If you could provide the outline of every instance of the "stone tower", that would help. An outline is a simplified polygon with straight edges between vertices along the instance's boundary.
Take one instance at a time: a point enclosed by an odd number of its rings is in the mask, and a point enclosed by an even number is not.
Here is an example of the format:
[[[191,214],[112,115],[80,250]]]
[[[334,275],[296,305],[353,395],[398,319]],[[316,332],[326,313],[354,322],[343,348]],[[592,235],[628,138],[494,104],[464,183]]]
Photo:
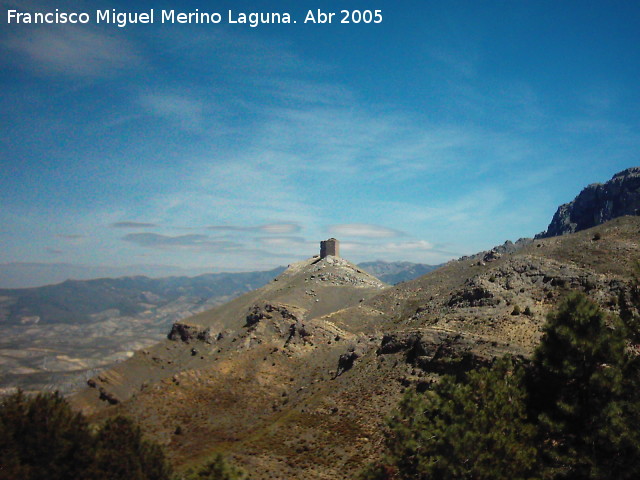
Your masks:
[[[320,258],[324,258],[328,256],[334,256],[339,257],[339,242],[336,238],[331,238],[320,242]]]

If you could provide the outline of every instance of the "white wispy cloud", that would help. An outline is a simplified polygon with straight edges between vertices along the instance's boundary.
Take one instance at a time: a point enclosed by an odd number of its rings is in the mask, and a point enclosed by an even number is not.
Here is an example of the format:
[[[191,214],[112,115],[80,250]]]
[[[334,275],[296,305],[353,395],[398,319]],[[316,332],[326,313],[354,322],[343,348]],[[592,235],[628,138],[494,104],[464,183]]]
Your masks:
[[[266,77],[260,79],[256,82],[259,89],[263,90],[267,94],[278,98],[288,104],[299,105],[316,105],[332,106],[341,105],[345,107],[352,105],[355,100],[354,94],[349,90],[341,85],[317,82],[313,82],[308,80]]]
[[[286,247],[288,248],[293,247],[297,248],[302,245],[307,245],[311,244],[301,237],[291,236],[284,236],[280,237],[265,237],[260,239],[259,242],[268,247]]]
[[[116,228],[150,228],[158,226],[153,223],[140,222],[124,221],[119,222],[111,223],[111,227]]]
[[[260,226],[260,231],[271,234],[285,234],[297,232],[301,230],[300,225],[296,224],[268,224]]]
[[[61,238],[67,240],[77,240],[85,238],[85,236],[80,234],[57,234],[56,236],[57,238]]]
[[[267,224],[255,226],[224,225],[215,225],[206,227],[207,229],[217,231],[242,232],[253,232],[271,234],[288,234],[297,232],[301,230],[300,224],[292,223],[274,223],[270,224]]]
[[[329,233],[334,235],[352,237],[379,238],[386,238],[402,236],[405,234],[404,233],[393,229],[377,225],[356,223],[352,223],[350,224],[345,224],[333,225],[328,228]]]
[[[28,68],[40,75],[47,76],[51,74],[68,77],[92,78],[112,75],[134,65],[139,65],[143,60],[130,43],[121,36],[110,35],[89,26],[75,27],[66,25],[60,28],[11,29],[11,34],[2,43],[2,47],[11,52],[18,68]]]
[[[209,237],[205,235],[196,234],[175,236],[171,236],[153,233],[134,233],[123,236],[123,241],[134,243],[140,246],[156,248],[173,248],[182,247],[200,249],[218,248],[222,249],[237,248],[241,246],[238,243],[224,240],[213,240]]]
[[[409,259],[416,262],[431,264],[440,264],[452,258],[460,256],[462,254],[447,249],[424,240],[409,240],[402,242],[382,242],[380,243],[347,241],[340,244],[341,254],[350,260],[358,262],[379,259],[383,259],[387,261],[401,261]]]
[[[79,247],[85,244],[89,241],[88,235],[82,234],[68,233],[70,234],[56,234],[54,238],[62,240],[56,242],[60,247],[61,243],[66,248],[72,249],[74,247]],[[59,248],[55,250],[59,250],[58,254],[66,253]]]
[[[385,249],[389,251],[407,251],[424,250],[431,251],[435,249],[434,245],[432,243],[422,240],[415,240],[417,241],[400,242],[396,242],[386,243],[384,246]]]
[[[338,237],[349,236],[382,240],[400,236],[407,230],[418,237],[424,229],[446,227],[458,237],[445,239],[459,243],[447,254],[441,249],[428,250],[424,244],[379,245],[369,248],[369,259],[404,253],[410,259],[431,259],[438,262],[470,251],[462,245],[473,240],[460,236],[456,226],[484,229],[509,198],[504,186],[487,186],[485,181],[473,187],[473,180],[522,158],[523,140],[478,128],[422,125],[396,113],[372,115],[367,107],[347,108],[325,106],[297,109],[276,107],[263,117],[247,143],[231,151],[200,153],[189,162],[193,165],[192,175],[184,181],[187,188],[180,192],[164,193],[155,198],[154,203],[159,211],[152,212],[151,218],[163,218],[165,224],[184,222],[188,225],[206,224],[206,219],[214,219],[221,223],[210,226],[213,231],[267,233],[285,235],[304,229],[306,237],[314,242],[327,234],[322,225],[332,224],[332,210],[326,203],[343,190],[358,188],[372,197],[361,201],[362,206],[348,205],[359,218],[383,220],[378,224],[361,222],[333,226],[329,233]],[[412,200],[400,200],[375,194],[393,184],[416,183],[420,179],[425,189]],[[429,186],[442,188],[442,174],[456,184],[459,178],[469,189],[452,188],[449,195],[429,196]],[[267,229],[267,223],[256,226],[255,221],[280,220]],[[476,165],[477,158],[487,158],[478,169]],[[305,246],[294,250],[296,254],[308,251]],[[278,249],[274,242],[269,248]]]
[[[192,145],[180,145],[180,181],[173,185],[155,165],[148,166],[149,193],[142,203],[123,208],[109,225],[116,228],[146,228],[175,225],[224,234],[224,238],[198,234],[173,236],[156,233],[133,233],[123,237],[132,250],[142,247],[153,256],[153,249],[206,252],[225,251],[229,255],[216,261],[252,266],[270,255],[306,256],[315,253],[317,241],[327,234],[326,224],[331,235],[372,241],[350,251],[351,242],[343,243],[345,251],[364,259],[381,258],[442,260],[449,252],[421,238],[430,229],[463,225],[469,230],[484,226],[509,199],[504,187],[487,187],[485,177],[505,165],[520,162],[532,150],[530,142],[519,136],[471,125],[431,124],[419,116],[359,100],[357,92],[339,83],[331,83],[309,72],[326,72],[326,67],[303,61],[286,45],[254,45],[256,40],[243,36],[244,44],[228,38],[220,43],[230,50],[216,53],[237,63],[222,64],[219,74],[225,77],[224,95],[215,92],[202,96],[198,90],[180,91],[159,82],[148,89],[132,85],[133,107],[157,118],[169,131],[175,127],[202,134]],[[236,107],[251,119],[251,128],[240,132],[229,125],[226,138],[208,134],[216,129],[219,115],[234,115]],[[537,99],[524,87],[509,97],[511,102],[525,101],[535,106]],[[443,178],[453,184],[449,195],[431,195],[430,187],[442,187]],[[406,185],[422,186],[417,195],[394,197]],[[188,48],[193,62],[208,42]],[[341,210],[340,201],[350,202],[344,217],[334,215]],[[124,218],[148,218],[154,222],[117,221]],[[239,70],[243,83],[229,88]],[[476,104],[480,92],[469,90],[470,99]],[[170,185],[171,189],[154,187],[153,180]],[[473,66],[462,65],[463,74],[473,74]],[[221,62],[204,62],[203,69],[213,68]],[[268,102],[254,101],[253,95],[270,98]],[[248,51],[256,53],[255,59],[238,54]],[[244,76],[251,67],[260,74]],[[177,49],[172,55],[182,55],[183,49]],[[304,238],[291,236],[304,231]],[[459,236],[460,243],[472,241]],[[333,224],[354,219],[354,223]],[[465,189],[456,186],[461,179]],[[150,146],[159,151],[160,144]],[[358,192],[359,198],[347,193]]]
[[[467,78],[472,78],[476,76],[481,60],[481,56],[477,50],[470,48],[460,49],[442,48],[433,48],[429,49],[429,55],[435,60],[445,65],[450,71]]]

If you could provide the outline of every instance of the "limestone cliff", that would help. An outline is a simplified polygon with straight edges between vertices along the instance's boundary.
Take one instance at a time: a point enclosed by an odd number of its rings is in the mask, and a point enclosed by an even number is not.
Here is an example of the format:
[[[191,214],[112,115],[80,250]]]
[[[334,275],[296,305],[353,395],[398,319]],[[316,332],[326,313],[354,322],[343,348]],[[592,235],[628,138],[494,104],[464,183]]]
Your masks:
[[[632,167],[616,174],[607,182],[603,184],[598,183],[592,184],[583,189],[580,193],[572,202],[560,205],[546,231],[540,234],[535,238],[544,238],[562,235],[587,229],[624,215],[636,215],[640,213],[640,167]]]

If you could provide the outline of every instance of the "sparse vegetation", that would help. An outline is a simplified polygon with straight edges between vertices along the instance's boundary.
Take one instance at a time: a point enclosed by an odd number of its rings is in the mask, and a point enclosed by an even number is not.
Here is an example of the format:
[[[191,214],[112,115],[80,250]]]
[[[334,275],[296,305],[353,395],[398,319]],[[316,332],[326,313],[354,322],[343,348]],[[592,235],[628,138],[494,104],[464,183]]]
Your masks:
[[[184,477],[178,477],[179,480],[242,480],[246,478],[246,474],[240,469],[227,462],[221,454],[217,454],[207,461],[200,468],[188,470]]]
[[[617,300],[620,310],[620,316],[624,324],[627,331],[627,336],[635,343],[640,343],[640,315],[637,314],[640,307],[640,261],[635,260],[634,265],[633,277],[629,287],[628,292],[621,291]]]
[[[223,452],[228,460],[241,462],[252,478],[302,480],[312,477],[354,478],[364,464],[378,458],[387,429],[379,428],[379,420],[397,407],[402,391],[416,390],[431,398],[442,375],[453,374],[466,395],[453,393],[447,399],[468,399],[470,369],[487,366],[486,359],[509,352],[514,355],[531,353],[540,340],[543,316],[571,288],[582,288],[613,312],[621,308],[617,298],[624,293],[632,320],[640,314],[631,300],[632,292],[622,282],[629,279],[637,249],[638,218],[625,218],[602,228],[604,241],[592,242],[593,230],[544,241],[542,250],[534,245],[478,269],[470,269],[473,259],[454,262],[425,278],[371,295],[347,286],[322,294],[314,264],[304,276],[279,279],[264,294],[260,291],[225,308],[202,315],[193,322],[211,329],[211,344],[173,341],[150,348],[99,378],[94,377],[98,387],[84,392],[76,403],[97,409],[101,419],[111,411],[123,412],[150,427],[166,445],[184,478],[185,469],[214,452]],[[541,371],[523,361],[519,368],[524,368],[524,425],[534,429],[535,462],[529,476],[553,478],[577,476],[572,470],[560,471],[552,449],[561,445],[541,425],[540,416],[546,411],[535,390],[545,388]],[[306,315],[305,328],[313,334],[314,346],[293,343],[284,348],[291,322],[263,321],[247,349],[245,317],[252,305],[285,301],[293,307],[306,306],[335,314],[325,318]],[[333,381],[339,356],[347,353],[351,344],[366,348],[366,353],[356,360],[351,371]],[[371,475],[399,480],[398,466],[385,460],[371,469]],[[98,399],[100,388],[121,401],[115,408]],[[451,408],[449,416],[431,417],[443,421],[471,421]],[[479,444],[491,442],[489,433],[473,426]],[[636,422],[623,409],[622,422]],[[521,309],[520,316],[509,316],[517,304]],[[498,476],[507,466],[493,464]],[[608,328],[618,328],[616,321],[604,321]],[[460,457],[460,463],[469,468],[469,457]],[[629,352],[637,347],[628,339]],[[115,377],[125,388],[116,387]],[[200,363],[201,352],[209,352]],[[528,305],[533,314],[525,317]],[[577,457],[583,454],[572,445]],[[449,446],[463,441],[452,439]],[[6,354],[2,361],[12,362]],[[496,282],[487,281],[494,274]]]

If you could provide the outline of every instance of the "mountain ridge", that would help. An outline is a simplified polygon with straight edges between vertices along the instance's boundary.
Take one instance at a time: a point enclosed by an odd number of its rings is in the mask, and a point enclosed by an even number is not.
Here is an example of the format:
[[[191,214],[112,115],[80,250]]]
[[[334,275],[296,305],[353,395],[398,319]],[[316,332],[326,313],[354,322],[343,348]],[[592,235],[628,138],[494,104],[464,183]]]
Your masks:
[[[224,306],[178,323],[172,337],[91,380],[94,385],[71,399],[77,407],[93,413],[95,419],[120,413],[134,416],[156,438],[161,439],[178,468],[201,460],[215,451],[224,451],[257,479],[278,478],[301,479],[352,478],[362,465],[382,452],[384,417],[392,411],[406,388],[424,389],[444,373],[457,373],[507,354],[529,357],[540,337],[546,314],[572,289],[585,291],[608,311],[616,311],[616,297],[628,287],[633,271],[628,259],[638,254],[636,239],[640,217],[622,217],[588,230],[569,235],[533,241],[505,253],[495,251],[450,262],[435,271],[411,281],[371,291],[366,295],[355,295],[310,315],[310,306],[324,297],[314,285],[332,278],[308,271],[291,284],[283,278],[269,284],[269,290],[249,293]],[[317,259],[309,259],[305,268],[312,268]]]

